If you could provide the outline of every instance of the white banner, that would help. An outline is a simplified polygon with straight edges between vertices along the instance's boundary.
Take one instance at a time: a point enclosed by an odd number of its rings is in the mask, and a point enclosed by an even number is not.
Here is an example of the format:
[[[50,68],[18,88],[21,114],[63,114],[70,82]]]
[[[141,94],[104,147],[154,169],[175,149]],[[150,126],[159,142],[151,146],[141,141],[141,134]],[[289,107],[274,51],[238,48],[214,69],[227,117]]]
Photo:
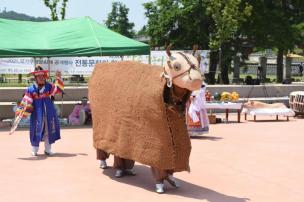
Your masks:
[[[96,63],[124,61],[136,61],[144,63],[149,64],[149,55],[137,55],[133,56],[122,56],[124,57],[116,56],[88,57],[75,57],[45,58],[36,58],[35,63],[33,58],[0,58],[0,74],[27,74],[33,71],[35,64],[41,64],[45,70],[46,68],[51,72],[61,71],[63,75],[91,75]],[[164,66],[166,59],[166,51],[151,51],[151,64],[155,65]],[[202,57],[201,67],[204,71],[206,73],[209,68],[209,51],[199,51]],[[181,52],[187,52],[186,50]],[[202,68],[203,64],[205,68]],[[175,50],[171,52],[176,52]]]

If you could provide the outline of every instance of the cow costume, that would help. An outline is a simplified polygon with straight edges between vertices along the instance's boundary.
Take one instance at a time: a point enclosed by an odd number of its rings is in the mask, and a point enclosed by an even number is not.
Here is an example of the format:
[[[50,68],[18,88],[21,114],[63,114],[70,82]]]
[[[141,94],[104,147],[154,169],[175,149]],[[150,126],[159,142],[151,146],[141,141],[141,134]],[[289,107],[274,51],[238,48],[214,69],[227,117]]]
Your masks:
[[[200,88],[202,81],[202,77],[199,70],[198,60],[190,54],[180,53],[172,54],[168,48],[167,50],[168,60],[165,68],[133,62],[102,63],[96,65],[89,84],[89,97],[92,111],[93,127],[93,135],[94,145],[101,160],[105,160],[109,154],[114,154],[114,166],[117,170],[115,176],[120,177],[124,175],[134,175],[132,168],[135,161],[150,166],[156,183],[156,192],[160,193],[164,193],[164,180],[166,180],[175,187],[179,187],[172,175],[174,172],[189,171],[189,158],[191,150],[191,145],[185,122],[185,105],[192,91]]]

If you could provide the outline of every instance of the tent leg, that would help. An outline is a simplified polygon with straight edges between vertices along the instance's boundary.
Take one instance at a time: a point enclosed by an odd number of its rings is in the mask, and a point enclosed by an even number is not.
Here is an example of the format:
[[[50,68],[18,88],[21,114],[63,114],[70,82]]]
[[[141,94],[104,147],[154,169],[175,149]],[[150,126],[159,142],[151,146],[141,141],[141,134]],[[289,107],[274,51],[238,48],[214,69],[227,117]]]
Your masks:
[[[150,65],[151,63],[151,50],[148,57],[149,63]]]

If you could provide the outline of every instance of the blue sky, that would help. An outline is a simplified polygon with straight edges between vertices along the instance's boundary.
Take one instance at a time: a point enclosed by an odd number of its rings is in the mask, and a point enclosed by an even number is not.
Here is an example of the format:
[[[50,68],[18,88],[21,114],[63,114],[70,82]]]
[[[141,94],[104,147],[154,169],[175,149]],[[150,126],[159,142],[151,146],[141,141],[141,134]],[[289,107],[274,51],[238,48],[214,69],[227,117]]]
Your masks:
[[[85,16],[89,16],[95,20],[102,23],[106,20],[108,14],[111,10],[113,0],[69,0],[67,6],[66,15],[66,19],[75,18]],[[14,10],[14,11],[37,17],[50,17],[50,12],[48,8],[44,5],[43,0],[0,0],[0,10],[3,11],[5,7],[7,11]],[[147,21],[144,15],[145,10],[142,5],[143,3],[152,1],[154,0],[117,0],[123,3],[130,9],[129,14],[129,20],[135,24],[135,30],[139,30]]]

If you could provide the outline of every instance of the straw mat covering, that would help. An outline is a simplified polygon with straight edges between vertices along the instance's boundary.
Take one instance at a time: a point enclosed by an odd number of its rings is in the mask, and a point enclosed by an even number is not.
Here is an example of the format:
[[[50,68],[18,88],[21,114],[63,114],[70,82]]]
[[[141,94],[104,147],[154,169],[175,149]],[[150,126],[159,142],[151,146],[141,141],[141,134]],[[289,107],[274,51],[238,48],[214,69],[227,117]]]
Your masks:
[[[123,158],[132,160],[161,169],[171,169],[175,171],[189,170],[189,159],[191,148],[191,143],[186,128],[184,117],[180,117],[178,113],[167,109],[163,96],[165,85],[165,81],[160,78],[162,68],[155,66],[143,64],[135,62],[120,62],[116,63],[107,63],[97,64],[95,68],[89,84],[89,97],[91,105],[93,120],[93,133],[94,147]]]

